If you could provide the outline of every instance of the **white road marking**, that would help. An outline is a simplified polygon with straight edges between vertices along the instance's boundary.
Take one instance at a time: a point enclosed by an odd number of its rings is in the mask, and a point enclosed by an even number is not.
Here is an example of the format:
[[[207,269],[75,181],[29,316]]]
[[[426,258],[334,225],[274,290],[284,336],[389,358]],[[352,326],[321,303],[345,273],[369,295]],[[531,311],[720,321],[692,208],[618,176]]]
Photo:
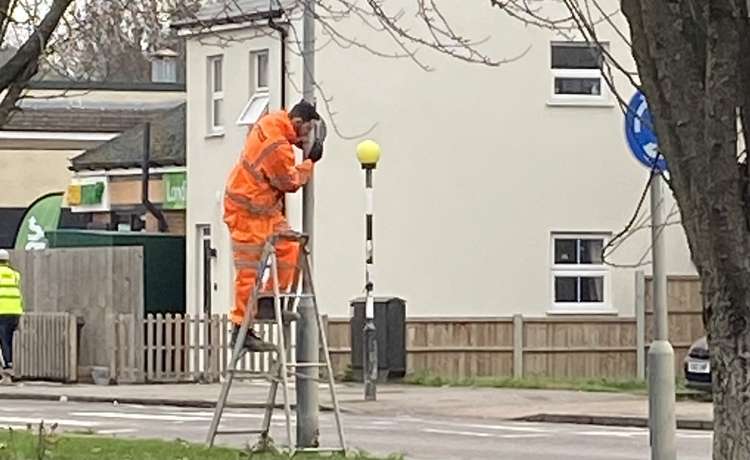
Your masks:
[[[345,430],[351,430],[374,431],[398,431],[397,427],[382,426],[374,425],[344,425]]]
[[[108,429],[106,430],[97,430],[96,433],[99,434],[118,434],[133,433],[138,431],[135,429]]]
[[[444,430],[428,428],[421,429],[422,432],[438,434],[447,434],[461,436],[486,437],[491,437],[492,435],[488,433],[472,432],[464,431]]]
[[[552,428],[539,428],[522,426],[504,425],[495,425],[473,424],[451,424],[454,426],[469,428],[474,428],[491,430],[508,431],[513,431],[533,433],[553,433],[557,431]]]
[[[140,420],[146,420],[172,422],[203,421],[210,421],[209,417],[182,416],[140,413],[113,412],[74,412],[69,415],[80,417],[102,418],[117,419]]]
[[[424,424],[465,428],[506,431],[513,431],[531,433],[553,433],[557,431],[553,428],[540,428],[531,426],[502,424],[504,425],[482,424],[458,423],[447,421],[424,419],[411,419],[408,421]]]
[[[700,433],[690,433],[678,432],[677,435],[678,437],[688,439],[711,439],[713,438],[713,434],[712,432]]]
[[[498,438],[507,439],[516,439],[537,438],[548,437],[552,434],[511,434],[495,435],[494,437]]]
[[[168,412],[167,415],[178,416],[183,416],[204,417],[213,418],[213,412],[205,411],[185,411],[183,412]],[[249,419],[262,419],[264,416],[261,414],[242,414],[225,412],[222,416],[222,418]]]
[[[581,436],[593,436],[616,437],[622,437],[629,438],[634,436],[638,436],[647,435],[648,433],[644,432],[622,431],[579,431],[573,433]]]
[[[42,417],[38,418],[5,416],[0,416],[0,424],[7,423],[15,423],[32,424],[37,425],[43,421],[46,426],[56,424],[64,426],[83,427],[91,427],[98,426],[99,422],[91,422],[66,419],[51,419]]]
[[[398,424],[394,422],[387,420],[377,420],[370,422],[374,425],[389,426],[395,426]]]

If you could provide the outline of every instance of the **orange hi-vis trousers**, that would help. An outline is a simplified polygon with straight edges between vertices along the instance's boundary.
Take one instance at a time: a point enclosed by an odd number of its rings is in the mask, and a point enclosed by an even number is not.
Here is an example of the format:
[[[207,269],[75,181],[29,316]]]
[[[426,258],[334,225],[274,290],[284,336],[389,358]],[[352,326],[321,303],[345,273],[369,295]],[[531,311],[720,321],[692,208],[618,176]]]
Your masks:
[[[260,260],[267,238],[288,227],[282,215],[275,218],[251,218],[245,217],[242,221],[244,229],[230,229],[232,238],[234,265],[236,270],[234,304],[230,314],[231,321],[236,324],[241,324],[248,308],[250,309],[250,325],[256,315],[256,302],[251,297],[259,276]],[[297,277],[299,250],[299,243],[294,241],[280,240],[275,244],[275,249],[278,265],[279,290],[283,292],[288,290]],[[260,290],[260,294],[273,294],[272,278],[269,265],[268,278]]]

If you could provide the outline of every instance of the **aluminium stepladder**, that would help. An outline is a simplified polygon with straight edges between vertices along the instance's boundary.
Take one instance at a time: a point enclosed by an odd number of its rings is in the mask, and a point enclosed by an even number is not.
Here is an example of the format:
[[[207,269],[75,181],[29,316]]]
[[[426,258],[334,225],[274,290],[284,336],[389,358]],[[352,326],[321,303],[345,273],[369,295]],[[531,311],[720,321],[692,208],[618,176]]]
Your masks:
[[[269,352],[272,356],[272,362],[268,372],[237,369],[238,365],[247,351],[243,347],[250,321],[250,308],[247,309],[235,343],[208,434],[207,443],[212,446],[217,435],[256,434],[260,436],[259,445],[267,445],[270,438],[270,428],[278,390],[280,384],[282,388],[288,454],[293,455],[298,452],[346,452],[346,446],[326,335],[322,319],[319,311],[310,269],[311,265],[307,236],[299,233],[286,232],[268,237],[262,251],[251,301],[255,301],[260,313],[259,293],[263,282],[263,275],[269,268],[271,283],[273,287],[273,322],[278,328],[276,351]],[[329,386],[340,447],[332,449],[314,447],[299,448],[292,440],[291,407],[289,393],[291,375],[303,378],[312,378],[317,382],[325,382]],[[265,412],[261,428],[253,430],[220,430],[221,420],[234,378],[241,380],[266,380],[271,383],[265,403]],[[313,305],[324,361],[313,363],[291,363],[291,323],[284,320],[283,311],[296,312],[302,298],[309,298]],[[297,241],[300,248],[295,279],[288,292],[280,292],[278,269],[278,261],[275,249],[276,243],[282,240]],[[297,373],[296,368],[325,368],[327,379],[321,379]],[[303,292],[304,285],[308,288],[308,292]]]

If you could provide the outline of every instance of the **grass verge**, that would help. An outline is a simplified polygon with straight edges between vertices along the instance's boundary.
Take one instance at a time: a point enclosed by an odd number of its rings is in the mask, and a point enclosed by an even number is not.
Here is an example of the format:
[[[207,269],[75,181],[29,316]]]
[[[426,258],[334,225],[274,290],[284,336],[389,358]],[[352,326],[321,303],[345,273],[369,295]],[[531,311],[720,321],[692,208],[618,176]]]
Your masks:
[[[28,430],[24,431],[0,430],[0,460],[276,460],[289,459],[287,455],[277,452],[257,453],[227,448],[211,448],[182,441],[140,440],[69,434],[59,434],[41,427],[35,431]],[[352,453],[347,456],[324,454],[299,454],[293,459],[312,460],[330,459],[335,460],[399,460],[401,456],[393,456],[386,458],[370,456],[364,453]]]
[[[609,392],[643,394],[647,394],[647,382],[640,380],[590,379],[556,379],[540,377],[527,377],[518,379],[506,377],[482,377],[458,379],[446,378],[426,372],[420,372],[409,375],[404,378],[404,383],[419,385],[441,387],[447,386],[462,387],[533,389],[564,390],[594,392]],[[685,390],[684,384],[678,380],[676,386],[677,392]]]

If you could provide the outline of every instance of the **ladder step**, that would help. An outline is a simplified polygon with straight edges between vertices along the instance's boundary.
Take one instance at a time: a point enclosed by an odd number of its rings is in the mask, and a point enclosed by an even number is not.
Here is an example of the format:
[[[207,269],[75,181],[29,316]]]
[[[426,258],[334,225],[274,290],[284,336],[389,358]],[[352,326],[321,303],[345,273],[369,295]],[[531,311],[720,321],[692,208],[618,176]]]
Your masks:
[[[294,293],[280,293],[278,297],[282,299],[295,298],[314,298],[315,296],[311,293],[302,293],[298,294]],[[258,298],[258,303],[272,303],[275,298],[272,294],[267,296],[265,295]]]
[[[220,430],[216,431],[217,436],[218,435],[236,435],[257,434],[261,434],[265,433],[265,430],[259,430],[255,429],[257,430]]]
[[[346,452],[340,448],[295,448],[294,450],[295,452],[306,453],[342,453]]]
[[[294,368],[308,368],[327,367],[327,363],[318,362],[316,363],[287,363],[287,367]]]
[[[270,373],[264,372],[249,371],[245,370],[233,369],[227,369],[227,372],[233,374],[237,378],[243,380],[274,380],[276,377]]]
[[[285,294],[280,294],[279,298],[312,298],[316,297],[312,294],[308,293],[295,294],[289,293],[283,293]]]

